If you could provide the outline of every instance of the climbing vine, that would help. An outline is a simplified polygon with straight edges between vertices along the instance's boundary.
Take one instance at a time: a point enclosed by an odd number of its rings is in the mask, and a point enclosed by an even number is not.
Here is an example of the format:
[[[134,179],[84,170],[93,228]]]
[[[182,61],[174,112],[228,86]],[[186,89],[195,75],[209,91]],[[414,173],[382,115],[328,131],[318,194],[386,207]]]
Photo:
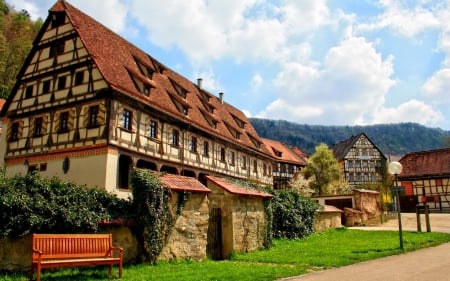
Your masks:
[[[152,263],[156,262],[157,258],[166,244],[171,230],[174,225],[177,216],[171,212],[170,205],[170,200],[172,196],[171,190],[163,185],[159,178],[159,175],[151,171],[144,169],[134,169],[131,173],[131,179],[133,198],[133,205],[136,217],[137,230],[136,234],[141,245],[142,255],[142,260]],[[182,208],[182,204],[178,203],[178,209]],[[177,215],[182,211],[177,210]]]

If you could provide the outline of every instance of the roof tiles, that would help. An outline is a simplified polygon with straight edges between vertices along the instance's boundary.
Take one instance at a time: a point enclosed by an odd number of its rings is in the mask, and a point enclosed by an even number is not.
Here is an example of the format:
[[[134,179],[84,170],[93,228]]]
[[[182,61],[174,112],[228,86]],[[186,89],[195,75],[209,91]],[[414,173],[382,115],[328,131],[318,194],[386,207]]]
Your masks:
[[[399,178],[417,177],[421,177],[450,176],[450,148],[445,148],[443,149],[439,149],[426,151],[414,152],[409,153],[402,157],[399,161],[402,164],[403,168]]]
[[[260,197],[267,198],[271,198],[274,196],[273,195],[258,190],[253,188],[248,188],[242,187],[229,181],[225,178],[210,176],[206,176],[206,179],[212,182],[221,188],[230,193],[236,195],[243,195]]]
[[[144,103],[147,105],[196,127],[227,140],[268,155],[269,151],[262,143],[261,139],[245,115],[238,109],[226,103],[222,103],[217,97],[200,88],[195,84],[162,64],[135,46],[65,1],[57,1],[49,12],[65,12],[70,22],[78,34],[88,52],[92,57],[102,75],[111,88],[116,90]],[[155,72],[149,81],[143,81],[152,86],[149,97],[140,92],[133,81],[133,74],[137,80],[149,79],[144,74],[138,75],[143,72],[139,67],[139,62]],[[208,115],[203,112],[209,112],[206,107],[215,108],[211,114],[218,121],[216,129],[208,122]],[[186,91],[185,103],[179,99],[177,91],[174,87],[173,82]],[[188,114],[186,115],[176,107],[176,102],[180,102],[188,108]],[[243,128],[237,125],[233,117],[234,115],[245,123]],[[239,137],[230,133],[230,128],[239,133]]]

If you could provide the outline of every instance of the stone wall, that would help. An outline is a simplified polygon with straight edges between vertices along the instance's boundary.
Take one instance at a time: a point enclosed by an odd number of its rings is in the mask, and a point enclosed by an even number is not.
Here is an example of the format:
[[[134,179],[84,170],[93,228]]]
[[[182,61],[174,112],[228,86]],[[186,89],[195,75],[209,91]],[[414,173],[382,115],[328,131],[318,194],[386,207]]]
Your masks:
[[[163,249],[158,259],[162,260],[183,259],[190,258],[196,260],[202,260],[206,258],[207,232],[208,228],[209,210],[208,197],[204,194],[191,193],[188,200],[185,204],[181,213],[177,220],[168,240],[167,244]],[[178,200],[178,194],[174,193],[175,196],[172,199],[172,209],[177,208]]]
[[[325,205],[323,209],[323,210],[318,211],[314,223],[314,231],[317,232],[321,232],[331,228],[338,228],[342,227],[341,220],[341,216],[343,213],[343,211],[335,207],[327,205]]]
[[[163,260],[182,259],[191,258],[197,260],[202,260],[206,258],[206,251],[207,233],[209,213],[208,206],[208,200],[205,194],[196,194],[192,193],[189,197],[168,239],[168,243],[163,249],[158,259]],[[0,270],[13,271],[29,271],[31,264],[32,235],[27,235],[19,239],[0,239]],[[129,227],[108,226],[110,227],[104,227],[101,233],[113,233],[113,245],[122,247],[124,250],[124,263],[135,263],[139,261],[139,245],[137,239]],[[174,193],[172,204],[172,209],[176,210],[178,203],[178,195]]]
[[[239,252],[247,252],[256,250],[263,247],[266,230],[266,219],[263,199],[259,197],[241,197],[235,196],[232,210],[233,216],[233,250]]]
[[[379,192],[375,191],[360,189],[356,189],[353,191],[355,203],[355,208],[361,212],[362,212],[362,223],[366,225],[378,225],[381,221],[381,217],[383,213],[380,195]]]

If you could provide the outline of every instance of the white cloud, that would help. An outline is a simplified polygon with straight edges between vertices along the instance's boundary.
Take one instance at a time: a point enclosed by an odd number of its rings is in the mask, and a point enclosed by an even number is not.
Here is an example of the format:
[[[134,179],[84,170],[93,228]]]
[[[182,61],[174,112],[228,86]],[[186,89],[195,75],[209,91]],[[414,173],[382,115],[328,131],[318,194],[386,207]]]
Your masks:
[[[372,121],[374,113],[384,105],[385,96],[396,81],[391,78],[393,74],[392,57],[383,59],[371,43],[361,37],[350,37],[345,39],[337,46],[328,51],[323,63],[319,68],[316,64],[307,65],[296,63],[288,63],[284,65],[282,71],[278,74],[275,84],[278,90],[278,98],[258,115],[265,117],[277,116],[282,119],[305,123],[326,124],[358,124]]]
[[[374,30],[387,28],[392,30],[397,33],[411,38],[430,28],[436,28],[440,26],[440,22],[437,13],[440,7],[434,7],[430,5],[425,1],[420,1],[411,7],[407,5],[412,2],[393,0],[384,0],[379,2],[384,11],[385,12],[377,16],[374,20],[369,23],[360,24],[358,27],[362,31]]]
[[[255,73],[252,78],[250,82],[250,86],[252,90],[252,91],[256,91],[263,85],[264,81],[263,77],[258,73]]]
[[[422,101],[415,100],[411,100],[402,104],[395,108],[382,108],[375,114],[373,119],[374,123],[392,123],[409,122],[413,122],[430,125],[436,124],[444,119],[442,113],[436,110]]]
[[[111,29],[116,32],[121,32],[125,30],[127,17],[127,6],[119,0],[106,0],[102,1],[82,0],[72,0],[68,2]],[[30,14],[32,19],[36,19],[40,17],[44,19],[48,16],[48,11],[56,2],[56,0],[51,1],[49,0],[8,0],[7,2],[20,9],[26,9]]]
[[[450,102],[450,97],[449,93],[450,87],[450,68],[446,68],[438,71],[425,82],[422,89],[426,96],[440,102]]]

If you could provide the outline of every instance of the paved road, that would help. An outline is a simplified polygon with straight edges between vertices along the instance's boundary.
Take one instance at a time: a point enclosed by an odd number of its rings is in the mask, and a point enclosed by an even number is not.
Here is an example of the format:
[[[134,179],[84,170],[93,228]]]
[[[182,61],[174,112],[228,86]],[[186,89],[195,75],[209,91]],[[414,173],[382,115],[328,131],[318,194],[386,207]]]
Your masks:
[[[376,280],[388,281],[392,280],[399,281],[413,281],[417,280],[424,281],[432,280],[437,281],[450,281],[450,243],[446,243],[438,246],[398,255],[378,259],[339,268],[316,272],[295,277],[280,279],[286,281],[305,281],[309,280],[320,281],[327,281],[331,280],[338,281],[378,281]],[[431,232],[446,232],[450,233],[450,214],[430,214]],[[402,228],[405,230],[417,231],[417,226],[415,214],[402,214]],[[396,219],[377,227],[365,227],[356,229],[373,230],[381,229],[384,230],[398,230],[398,222]],[[425,220],[422,223],[422,231],[426,231]]]

